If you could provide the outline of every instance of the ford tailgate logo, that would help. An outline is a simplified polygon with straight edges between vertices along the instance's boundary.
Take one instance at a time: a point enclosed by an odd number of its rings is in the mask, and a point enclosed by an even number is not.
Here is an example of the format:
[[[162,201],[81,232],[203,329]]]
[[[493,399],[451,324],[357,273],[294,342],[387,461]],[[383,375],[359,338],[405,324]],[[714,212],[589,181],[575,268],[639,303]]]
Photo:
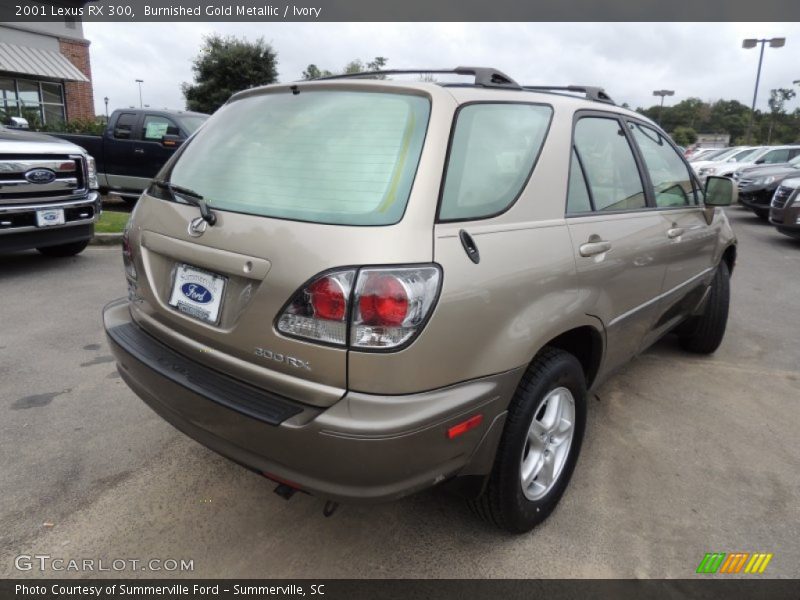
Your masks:
[[[194,283],[186,283],[181,286],[181,291],[185,297],[197,303],[204,304],[210,303],[213,297],[210,291],[202,285]]]
[[[44,184],[53,182],[56,178],[56,173],[50,169],[42,168],[35,168],[27,171],[24,175],[25,178],[28,182],[36,184]]]

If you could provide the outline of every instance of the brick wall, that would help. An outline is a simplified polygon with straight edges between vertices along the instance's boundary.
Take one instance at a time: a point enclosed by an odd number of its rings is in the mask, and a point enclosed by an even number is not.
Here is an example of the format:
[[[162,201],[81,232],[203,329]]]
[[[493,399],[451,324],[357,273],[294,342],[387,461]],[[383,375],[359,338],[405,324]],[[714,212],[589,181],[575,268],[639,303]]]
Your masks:
[[[60,52],[90,80],[89,82],[65,82],[65,99],[67,120],[84,119],[91,119],[95,117],[90,59],[89,54],[89,40],[59,39]]]

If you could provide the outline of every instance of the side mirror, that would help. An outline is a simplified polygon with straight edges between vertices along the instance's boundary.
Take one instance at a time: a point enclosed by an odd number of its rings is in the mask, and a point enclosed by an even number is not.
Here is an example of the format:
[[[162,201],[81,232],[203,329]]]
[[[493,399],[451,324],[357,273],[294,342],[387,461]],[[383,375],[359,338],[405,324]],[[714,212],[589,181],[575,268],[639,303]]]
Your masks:
[[[738,189],[729,177],[710,176],[706,178],[705,189],[705,205],[711,207],[721,207],[728,206],[737,202],[738,198]]]
[[[176,148],[184,143],[184,139],[177,135],[169,134],[162,137],[161,142],[162,146],[169,148]]]
[[[761,158],[763,159],[756,160],[755,163],[756,164],[763,164],[765,163],[765,159]]]

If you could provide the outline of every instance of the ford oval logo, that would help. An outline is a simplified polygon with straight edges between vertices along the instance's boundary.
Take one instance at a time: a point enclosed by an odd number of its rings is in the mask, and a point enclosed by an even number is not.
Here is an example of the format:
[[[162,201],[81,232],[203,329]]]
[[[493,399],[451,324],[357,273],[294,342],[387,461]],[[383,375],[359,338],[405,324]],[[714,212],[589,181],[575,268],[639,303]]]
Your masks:
[[[53,182],[56,178],[56,173],[50,169],[42,168],[35,168],[27,171],[24,175],[25,178],[28,182],[36,184],[45,184]]]
[[[210,291],[202,285],[195,283],[186,283],[181,286],[181,291],[185,297],[197,303],[206,304],[212,301],[213,297]]]

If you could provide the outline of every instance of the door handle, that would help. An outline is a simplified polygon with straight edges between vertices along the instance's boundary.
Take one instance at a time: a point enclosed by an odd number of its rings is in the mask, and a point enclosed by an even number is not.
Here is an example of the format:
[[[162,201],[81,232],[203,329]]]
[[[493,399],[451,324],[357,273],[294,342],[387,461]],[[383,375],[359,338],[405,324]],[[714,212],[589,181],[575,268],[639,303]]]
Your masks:
[[[144,150],[140,148],[136,148],[135,150],[134,148],[134,153],[139,154],[144,154],[145,152]]]
[[[677,238],[683,235],[684,231],[684,229],[682,228],[676,227],[674,228],[670,228],[667,232],[667,234],[668,238],[673,239]]]
[[[582,244],[579,249],[579,252],[582,257],[589,257],[608,252],[612,246],[610,242],[606,241],[593,241]]]

